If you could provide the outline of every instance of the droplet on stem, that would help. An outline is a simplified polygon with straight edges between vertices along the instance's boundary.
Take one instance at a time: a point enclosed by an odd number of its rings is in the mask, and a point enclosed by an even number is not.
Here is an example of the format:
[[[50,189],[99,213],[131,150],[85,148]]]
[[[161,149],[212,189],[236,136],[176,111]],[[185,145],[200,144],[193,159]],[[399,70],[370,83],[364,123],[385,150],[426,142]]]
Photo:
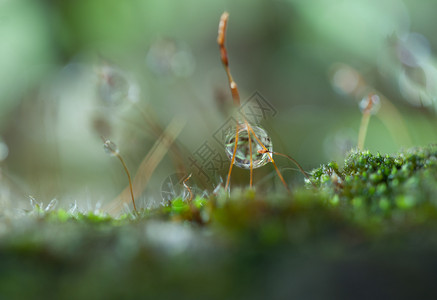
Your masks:
[[[367,113],[373,115],[375,115],[379,110],[381,106],[380,99],[378,95],[376,94],[372,94],[365,97],[360,101],[359,106],[360,109],[362,113]]]
[[[117,145],[115,143],[108,139],[104,139],[104,143],[103,146],[106,153],[112,156],[116,156],[119,154],[119,150]]]
[[[251,131],[250,134],[246,124],[239,123],[238,126],[238,140],[237,149],[234,162],[234,165],[244,169],[250,169],[250,156],[249,135],[252,148],[252,160],[253,168],[258,168],[270,162],[269,153],[273,151],[272,142],[266,131],[258,126],[250,126],[254,132]],[[227,156],[231,161],[235,145],[236,128],[232,128],[225,137],[225,148]],[[253,135],[255,133],[257,137],[268,151],[268,152],[260,145]]]
[[[122,156],[119,154],[119,150],[116,144],[108,139],[103,138],[105,137],[101,137],[104,143],[103,145],[104,147],[105,152],[109,154],[118,158],[122,164],[128,178],[130,191],[133,205],[135,211],[137,214],[136,204],[135,204],[132,181],[130,174]]]

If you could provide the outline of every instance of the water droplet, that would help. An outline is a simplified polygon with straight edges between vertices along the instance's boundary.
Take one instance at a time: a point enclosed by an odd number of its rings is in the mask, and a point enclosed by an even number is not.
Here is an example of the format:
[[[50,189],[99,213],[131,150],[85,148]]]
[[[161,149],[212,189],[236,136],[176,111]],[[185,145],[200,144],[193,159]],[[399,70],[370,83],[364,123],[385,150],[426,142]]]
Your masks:
[[[116,156],[119,152],[117,145],[108,139],[107,138],[104,142],[103,146],[106,153],[112,156]]]
[[[246,124],[239,124],[238,127],[238,144],[234,164],[239,167],[245,169],[250,169],[250,157],[249,134]],[[250,133],[250,137],[252,148],[252,158],[253,168],[257,168],[263,166],[269,162],[270,162],[270,157],[268,153],[258,153],[264,149],[258,142],[253,135],[252,130]],[[250,126],[258,139],[270,153],[273,151],[271,140],[266,131],[260,127],[256,126]],[[225,148],[227,156],[231,161],[235,145],[236,128],[232,128],[225,138]]]
[[[98,73],[99,77],[98,88],[98,94],[99,98],[105,105],[110,106],[117,106],[128,103],[134,103],[139,101],[139,87],[131,75],[115,67],[105,64],[99,68]]]
[[[373,115],[375,115],[379,110],[381,105],[379,96],[375,94],[364,97],[361,101],[360,100],[359,106],[362,113],[369,113]]]

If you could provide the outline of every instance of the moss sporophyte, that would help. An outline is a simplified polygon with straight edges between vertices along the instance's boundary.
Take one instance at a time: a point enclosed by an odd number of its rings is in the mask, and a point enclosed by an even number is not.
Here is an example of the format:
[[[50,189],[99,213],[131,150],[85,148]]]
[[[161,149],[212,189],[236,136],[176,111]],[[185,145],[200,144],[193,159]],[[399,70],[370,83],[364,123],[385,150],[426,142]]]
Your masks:
[[[227,136],[225,140],[225,145],[226,153],[231,161],[226,181],[225,190],[230,186],[230,182],[233,165],[250,170],[250,180],[249,187],[252,188],[253,184],[253,169],[263,166],[269,162],[273,164],[277,174],[285,188],[290,192],[289,188],[277,166],[273,158],[273,154],[278,154],[273,151],[273,146],[270,138],[267,132],[259,126],[256,126],[249,123],[247,117],[241,112],[241,117],[237,118],[235,128]],[[241,105],[239,92],[236,84],[230,72],[229,63],[227,52],[225,45],[226,30],[229,17],[228,13],[224,12],[221,17],[219,24],[217,42],[219,46],[221,55],[221,59],[227,75],[234,105],[239,109]],[[298,167],[303,174],[307,176],[297,161],[289,157]]]
[[[130,173],[124,161],[124,160],[120,154],[117,145],[108,139],[102,137],[104,149],[107,153],[118,158],[122,164],[128,178],[129,183],[129,187],[131,195],[132,202],[134,210],[136,213],[138,212],[136,206],[134,198],[133,188]]]

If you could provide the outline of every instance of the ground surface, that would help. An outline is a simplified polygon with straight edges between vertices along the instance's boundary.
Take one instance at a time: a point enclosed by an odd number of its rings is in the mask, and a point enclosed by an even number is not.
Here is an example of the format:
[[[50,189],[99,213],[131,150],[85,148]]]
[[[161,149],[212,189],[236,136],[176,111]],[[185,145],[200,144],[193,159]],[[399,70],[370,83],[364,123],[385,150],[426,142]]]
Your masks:
[[[234,190],[229,198],[222,193],[207,199],[196,198],[191,204],[177,198],[168,206],[140,212],[137,216],[127,214],[115,220],[102,214],[69,212],[61,210],[46,210],[39,206],[19,217],[6,214],[1,215],[0,240],[0,299],[118,299],[122,297],[156,299],[290,299],[290,295],[299,299],[435,299],[437,271],[437,147],[416,149],[394,156],[353,152],[347,157],[343,169],[333,162],[312,171],[312,182],[288,195],[281,194],[264,196],[249,190]]]

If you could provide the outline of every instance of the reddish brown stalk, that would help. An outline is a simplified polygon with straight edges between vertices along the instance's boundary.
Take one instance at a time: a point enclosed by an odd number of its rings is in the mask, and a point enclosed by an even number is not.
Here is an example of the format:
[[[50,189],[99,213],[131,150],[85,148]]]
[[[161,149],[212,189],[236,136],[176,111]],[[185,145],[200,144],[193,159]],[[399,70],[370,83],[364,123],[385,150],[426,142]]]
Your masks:
[[[101,137],[104,143],[104,148],[110,153],[119,159],[125,171],[128,178],[129,185],[131,197],[134,209],[136,213],[138,213],[135,202],[134,198],[133,187],[131,178],[130,173],[122,157],[119,153],[117,146],[108,139],[107,139],[102,136],[103,137]]]
[[[261,154],[266,153],[270,153],[272,154],[281,156],[286,158],[293,162],[298,168],[300,171],[307,179],[313,186],[316,186],[311,180],[307,173],[304,170],[301,166],[295,159],[288,155],[277,152],[273,152],[263,149],[261,150],[260,150],[257,152]]]
[[[116,156],[121,162],[124,168],[128,178],[130,191],[131,195],[131,197],[134,209],[136,213],[138,213],[135,202],[134,197],[132,183],[131,177],[126,165],[123,159],[120,154],[117,153]]]
[[[231,174],[232,170],[235,160],[236,153],[238,145],[238,141],[239,133],[238,125],[237,123],[237,128],[235,138],[236,141],[235,142],[233,153],[231,160],[230,166],[229,169],[226,183],[225,188],[226,192],[227,191],[230,183]]]
[[[227,52],[225,44],[227,23],[229,18],[229,14],[225,11],[221,16],[219,25],[218,32],[217,42],[219,46],[221,55],[221,59],[225,69],[227,75],[232,96],[233,100],[235,106],[240,107],[240,98],[237,85],[232,76],[230,70],[229,66],[229,62]],[[235,158],[238,145],[238,141],[240,126],[241,125],[237,124],[236,129],[235,140],[235,144],[228,173],[227,181],[225,186],[225,190],[227,190],[229,186],[233,165],[235,161]],[[251,128],[245,117],[243,117],[248,133],[249,146],[250,164],[250,186],[252,189],[253,183],[253,166],[252,147],[251,134],[249,128]],[[281,180],[283,180],[282,176],[279,174]],[[274,161],[271,162],[275,165]],[[256,138],[254,132],[253,134]]]
[[[251,137],[249,129],[248,132],[249,147],[250,163],[250,188],[252,188],[253,184],[253,165],[252,148],[252,144]],[[245,122],[248,129],[249,126],[249,125],[247,121],[245,119]]]
[[[189,193],[189,197],[188,202],[191,203],[193,198],[193,194],[191,188],[185,183],[191,178],[191,174],[185,179],[184,179],[183,183],[184,187],[188,190]]]
[[[266,152],[275,169],[277,173],[277,174],[287,191],[290,192],[289,188],[285,181],[276,164],[271,153],[259,139],[256,135],[252,128],[249,126],[248,130],[252,131],[253,134],[258,144],[264,149],[259,151],[264,151],[265,154]]]
[[[240,107],[240,98],[238,90],[237,85],[233,79],[230,71],[228,58],[227,51],[225,45],[226,31],[229,14],[226,12],[224,12],[221,17],[219,25],[218,32],[217,42],[219,46],[221,55],[221,59],[228,77],[229,84],[234,103],[235,106]],[[236,153],[238,145],[239,129],[239,124],[237,124],[236,129],[235,139],[235,143],[232,157],[231,162],[228,173],[227,182],[226,180],[225,190],[228,190],[228,186],[229,187],[232,170],[235,160]]]
[[[225,45],[226,31],[229,14],[226,12],[224,12],[221,17],[218,30],[218,35],[217,42],[220,48],[221,58],[223,64],[227,74],[232,95],[235,105],[239,107],[240,105],[240,98],[238,90],[237,85],[233,79],[229,68],[229,64],[227,52]]]

